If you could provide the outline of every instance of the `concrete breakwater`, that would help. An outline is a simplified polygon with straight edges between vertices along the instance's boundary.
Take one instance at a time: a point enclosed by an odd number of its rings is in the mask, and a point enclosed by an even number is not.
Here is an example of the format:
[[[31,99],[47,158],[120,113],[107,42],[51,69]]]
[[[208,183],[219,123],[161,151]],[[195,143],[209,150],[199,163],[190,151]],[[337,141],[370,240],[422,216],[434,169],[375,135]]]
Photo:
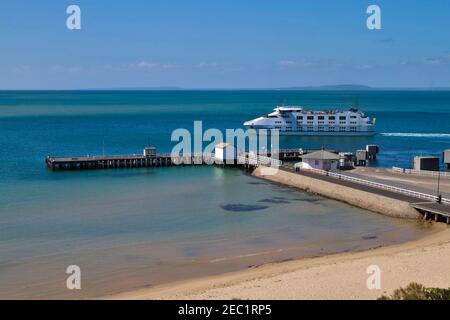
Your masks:
[[[411,207],[410,202],[400,197],[391,197],[358,189],[312,177],[281,169],[272,175],[266,175],[262,174],[261,167],[257,167],[252,173],[253,176],[274,182],[293,187],[329,198],[347,203],[354,206],[388,216],[397,218],[416,219],[420,218],[421,214],[415,209]]]

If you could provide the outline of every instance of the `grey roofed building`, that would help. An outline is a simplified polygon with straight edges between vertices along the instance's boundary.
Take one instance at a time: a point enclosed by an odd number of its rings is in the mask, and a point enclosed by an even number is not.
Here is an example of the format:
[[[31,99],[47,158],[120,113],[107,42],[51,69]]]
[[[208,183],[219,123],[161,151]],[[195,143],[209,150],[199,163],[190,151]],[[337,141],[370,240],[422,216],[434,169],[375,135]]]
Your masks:
[[[338,154],[324,150],[320,150],[302,156],[301,158],[303,159],[320,160],[339,160],[340,158],[340,156]]]

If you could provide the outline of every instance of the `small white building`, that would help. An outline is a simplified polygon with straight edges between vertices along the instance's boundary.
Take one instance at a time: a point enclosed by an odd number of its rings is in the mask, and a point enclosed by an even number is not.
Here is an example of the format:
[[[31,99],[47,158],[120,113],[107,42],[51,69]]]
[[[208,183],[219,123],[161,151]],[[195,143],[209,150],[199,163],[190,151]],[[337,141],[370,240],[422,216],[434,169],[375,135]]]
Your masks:
[[[220,143],[215,146],[215,158],[218,162],[225,163],[234,163],[236,159],[236,151],[234,146],[228,143]]]
[[[321,151],[316,151],[302,156],[302,162],[296,164],[295,167],[301,169],[312,169],[310,168],[329,171],[337,170],[339,164],[340,158],[339,154],[334,153],[324,150],[319,150]]]

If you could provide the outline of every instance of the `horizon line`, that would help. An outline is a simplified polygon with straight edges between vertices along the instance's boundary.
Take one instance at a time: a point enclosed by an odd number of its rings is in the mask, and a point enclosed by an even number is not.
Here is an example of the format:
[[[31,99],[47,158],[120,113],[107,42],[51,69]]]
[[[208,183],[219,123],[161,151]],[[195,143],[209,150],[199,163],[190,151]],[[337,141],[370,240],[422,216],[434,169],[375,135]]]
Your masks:
[[[174,86],[162,86],[122,87],[100,88],[46,88],[40,88],[0,89],[0,92],[13,91],[321,91],[376,91],[411,91],[415,90],[420,91],[450,91],[450,86],[411,87],[403,87],[399,86],[391,87],[377,87],[365,85],[353,84],[339,84],[337,85],[300,86],[272,87],[237,87],[233,88],[221,87],[196,87],[190,88]]]

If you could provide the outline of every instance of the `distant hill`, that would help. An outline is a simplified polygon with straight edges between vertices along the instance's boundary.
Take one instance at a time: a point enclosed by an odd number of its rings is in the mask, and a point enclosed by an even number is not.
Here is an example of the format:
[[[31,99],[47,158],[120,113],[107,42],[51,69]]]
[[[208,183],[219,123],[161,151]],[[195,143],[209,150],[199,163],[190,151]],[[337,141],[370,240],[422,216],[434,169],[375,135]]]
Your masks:
[[[350,91],[365,90],[363,91],[370,90],[376,90],[376,89],[369,86],[364,85],[350,84],[344,84],[340,85],[334,85],[312,86],[295,87],[277,88],[280,90],[315,90],[334,91],[332,90],[340,91],[340,90],[344,91],[346,90]]]
[[[365,85],[355,84],[340,84],[338,85],[303,86],[281,87],[255,88],[204,88],[200,87],[196,88],[188,88],[172,86],[160,86],[150,87],[146,86],[138,87],[120,87],[102,88],[70,89],[64,89],[70,91],[203,91],[201,90],[210,91],[248,91],[246,90],[255,91],[273,90],[288,91],[450,91],[450,87],[373,87]],[[61,90],[55,90],[60,92]],[[1,87],[0,91],[2,91]]]

